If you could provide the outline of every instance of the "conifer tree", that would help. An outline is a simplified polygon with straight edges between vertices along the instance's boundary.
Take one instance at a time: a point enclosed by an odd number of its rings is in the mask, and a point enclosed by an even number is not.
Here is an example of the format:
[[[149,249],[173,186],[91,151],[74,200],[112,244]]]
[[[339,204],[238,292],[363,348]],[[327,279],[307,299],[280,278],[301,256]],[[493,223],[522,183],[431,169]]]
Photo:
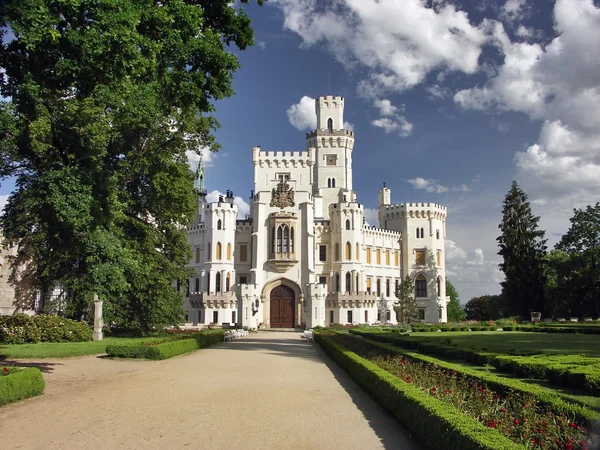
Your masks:
[[[503,215],[502,221],[499,226],[501,234],[497,239],[500,248],[499,253],[504,259],[499,268],[505,273],[505,279],[502,283],[503,293],[510,306],[511,312],[524,318],[529,318],[530,312],[535,311],[545,313],[544,290],[545,286],[543,264],[546,249],[544,236],[545,231],[538,229],[539,218],[533,215],[526,195],[514,180],[512,185],[504,200]]]
[[[447,306],[447,317],[449,322],[456,321],[460,321],[465,319],[466,313],[460,304],[460,300],[457,292],[455,288],[450,281],[446,278],[446,294],[450,297],[450,301]]]
[[[394,304],[394,309],[397,322],[401,324],[409,324],[418,322],[419,318],[419,310],[416,302],[414,286],[413,280],[407,275],[403,281],[398,286],[396,293],[397,299]]]

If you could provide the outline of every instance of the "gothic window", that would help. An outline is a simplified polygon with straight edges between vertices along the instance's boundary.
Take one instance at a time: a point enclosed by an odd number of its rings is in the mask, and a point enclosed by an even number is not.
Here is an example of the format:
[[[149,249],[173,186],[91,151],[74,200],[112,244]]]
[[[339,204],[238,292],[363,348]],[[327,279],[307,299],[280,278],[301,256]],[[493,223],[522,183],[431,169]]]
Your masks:
[[[359,245],[360,244],[356,243],[356,247],[355,254],[356,261],[359,261],[360,260]]]
[[[331,178],[328,178],[327,185],[328,189],[329,188],[333,187],[331,185]]]
[[[421,228],[420,231],[421,238],[424,238],[424,228]]]
[[[222,229],[222,222],[220,218],[217,223],[217,229],[220,230]]]
[[[416,228],[416,238],[420,238],[421,237],[420,234],[420,229],[418,228]]]
[[[221,260],[222,258],[222,247],[220,242],[218,242],[216,248],[216,258],[217,260]]]
[[[279,226],[277,230],[277,253],[282,253],[283,239],[283,227]]]
[[[351,276],[350,272],[347,272],[346,274],[345,281],[346,287],[345,291],[348,293],[352,292],[351,291]]]
[[[347,242],[346,246],[345,259],[348,261],[352,260],[351,259],[351,246],[350,242]]]
[[[333,188],[337,187],[335,185],[335,178],[332,178],[332,181],[331,185],[332,183],[331,187]]]
[[[284,226],[279,227],[283,229],[283,252],[287,254],[290,250],[289,228],[287,226],[283,225]]]
[[[340,252],[339,243],[336,243],[335,246],[334,259],[335,261],[339,261],[340,259]]]
[[[421,274],[420,274],[416,277],[415,282],[415,293],[416,297],[427,297],[427,284],[425,277]]]
[[[230,275],[231,274],[227,273],[226,278],[225,291],[228,292],[229,292],[230,288]]]
[[[215,293],[219,293],[221,290],[221,276],[220,272],[217,272],[216,274],[215,289]]]
[[[333,122],[332,118],[329,118],[327,122],[327,127],[330,132],[333,131]]]
[[[232,256],[231,253],[231,245],[229,242],[227,245],[227,260],[230,261],[231,261]]]
[[[340,284],[340,275],[341,274],[337,273],[335,275],[335,286],[336,292],[339,292],[341,287]]]
[[[351,229],[350,226],[350,221],[348,220],[346,220],[346,230],[350,230]]]
[[[290,252],[294,252],[294,229],[292,226],[290,233]]]

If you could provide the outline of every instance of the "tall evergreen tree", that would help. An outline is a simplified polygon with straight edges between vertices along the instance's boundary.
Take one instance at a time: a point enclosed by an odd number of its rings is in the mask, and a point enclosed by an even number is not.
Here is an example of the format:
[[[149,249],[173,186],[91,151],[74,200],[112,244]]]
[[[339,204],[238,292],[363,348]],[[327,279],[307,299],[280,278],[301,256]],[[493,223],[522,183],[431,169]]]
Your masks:
[[[514,180],[512,185],[504,200],[503,215],[502,221],[499,226],[501,234],[497,239],[500,248],[499,253],[504,259],[499,268],[505,273],[505,279],[502,283],[503,295],[508,302],[513,314],[517,314],[524,318],[528,318],[531,311],[539,311],[545,314],[544,287],[545,286],[543,264],[546,248],[543,230],[538,229],[539,218],[533,215],[526,195]]]
[[[143,330],[180,321],[182,314],[182,296],[172,286],[175,279],[185,280],[190,274],[186,266],[191,255],[184,230],[196,211],[193,176],[187,165],[186,151],[199,151],[200,147],[218,150],[212,131],[219,125],[211,115],[214,101],[233,95],[232,78],[239,65],[237,55],[228,49],[232,43],[242,50],[254,43],[250,19],[241,7],[228,0],[31,0],[5,0],[0,7],[0,35],[11,29],[15,39],[3,39],[0,49],[0,94],[11,99],[0,106],[0,178],[15,177],[17,185],[0,220],[7,242],[19,245],[19,261],[27,264],[27,271],[14,270],[13,279],[20,299],[31,299],[33,291],[63,286],[75,300],[77,318],[96,292],[105,300],[106,319]]]
[[[446,278],[446,294],[450,297],[450,301],[447,306],[447,318],[449,322],[458,321],[464,320],[466,316],[466,312],[462,308],[460,304],[460,300],[457,292],[455,288],[450,281]]]
[[[413,280],[407,275],[403,281],[398,286],[396,293],[397,299],[394,304],[394,309],[397,322],[401,324],[408,324],[418,322],[419,318],[419,312],[415,297],[415,292]]]

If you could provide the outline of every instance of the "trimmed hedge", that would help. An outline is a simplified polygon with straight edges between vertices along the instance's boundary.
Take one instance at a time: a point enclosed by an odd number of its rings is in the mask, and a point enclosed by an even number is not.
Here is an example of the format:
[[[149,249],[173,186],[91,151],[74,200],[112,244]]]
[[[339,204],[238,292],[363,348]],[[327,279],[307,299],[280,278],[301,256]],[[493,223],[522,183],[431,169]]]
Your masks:
[[[45,388],[45,382],[39,369],[35,368],[20,368],[8,367],[9,375],[0,375],[0,406],[9,403],[26,398],[42,394]],[[5,367],[0,367],[1,371]]]
[[[164,342],[148,344],[110,345],[106,347],[107,354],[112,357],[158,360],[167,359],[182,354],[210,346],[223,341],[223,332],[211,334],[201,335],[193,337],[185,337],[178,339]]]
[[[77,342],[90,341],[92,338],[92,330],[88,324],[84,322],[80,322],[53,315],[40,314],[40,315],[31,316],[24,314],[17,314],[9,316],[0,316],[0,343],[9,344],[17,344],[47,342]]]
[[[475,420],[457,412],[455,408],[423,393],[416,387],[404,382],[381,368],[329,339],[320,333],[315,333],[315,340],[336,362],[342,366],[357,383],[368,392],[401,423],[418,437],[421,442],[429,448],[444,450],[511,450],[524,449],[525,447],[514,443],[495,429],[487,427]]]

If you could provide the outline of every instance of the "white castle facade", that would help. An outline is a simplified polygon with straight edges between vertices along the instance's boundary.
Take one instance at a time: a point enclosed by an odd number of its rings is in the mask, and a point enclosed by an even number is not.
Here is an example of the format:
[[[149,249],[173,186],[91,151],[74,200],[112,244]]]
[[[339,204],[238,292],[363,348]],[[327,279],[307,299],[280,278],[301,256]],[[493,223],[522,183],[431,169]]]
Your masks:
[[[187,282],[184,306],[187,311],[187,322],[196,325],[220,324],[266,328],[282,328],[326,326],[332,324],[395,323],[394,303],[396,287],[407,274],[413,279],[421,320],[428,322],[446,322],[445,261],[446,207],[430,203],[391,204],[391,190],[384,185],[378,194],[378,227],[365,226],[364,209],[352,187],[352,154],[354,146],[354,133],[343,128],[344,98],[336,96],[324,96],[316,100],[317,129],[306,134],[306,151],[264,151],[259,147],[253,147],[254,188],[250,201],[250,216],[240,221],[232,192],[212,203],[206,203],[203,166],[199,166],[197,175],[198,211],[196,221],[188,228],[188,239],[193,255],[191,263],[196,275]]]

